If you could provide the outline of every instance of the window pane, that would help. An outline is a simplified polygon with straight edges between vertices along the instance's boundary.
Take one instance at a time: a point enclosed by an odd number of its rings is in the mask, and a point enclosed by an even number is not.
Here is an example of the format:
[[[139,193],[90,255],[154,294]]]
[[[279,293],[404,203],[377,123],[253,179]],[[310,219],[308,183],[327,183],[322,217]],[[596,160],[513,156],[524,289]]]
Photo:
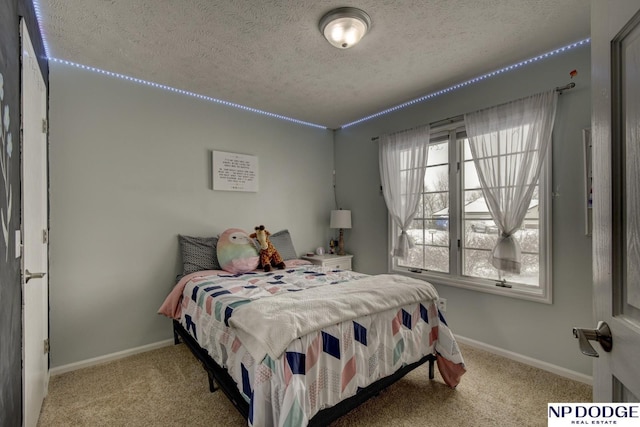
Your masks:
[[[463,248],[463,274],[468,276],[493,280],[498,280],[498,270],[491,265],[489,259],[490,254],[496,243],[499,236],[499,230],[492,218],[481,190],[479,181],[469,147],[468,140],[464,139],[463,144],[463,193],[464,197],[463,206]],[[538,285],[539,281],[539,223],[538,196],[539,190],[537,186],[521,229],[517,231],[514,235],[520,245],[522,253],[522,266],[520,275],[512,274],[499,276],[509,281],[515,283]],[[502,173],[506,172],[505,150],[506,146],[501,146],[499,151],[496,145],[494,154],[500,156],[501,161],[497,163],[503,168]]]
[[[440,272],[449,272],[449,260],[448,247],[433,246],[429,245],[416,244],[409,252],[409,256],[404,259],[398,260],[398,266],[412,268],[416,268]],[[430,242],[430,236],[426,239]]]
[[[444,164],[448,164],[448,155],[449,157],[448,148],[448,141],[440,143],[434,144],[429,145],[429,153],[428,157],[427,166],[440,165]]]
[[[466,206],[470,203],[479,199],[484,199],[483,192],[479,189],[476,190],[464,191],[464,204],[462,205]]]
[[[490,279],[498,281],[498,271],[488,262],[490,251],[470,250],[466,250],[464,256],[464,274],[468,276]],[[503,273],[501,277],[508,282],[536,286],[539,284],[539,272],[538,255],[522,254],[522,267],[521,274]]]
[[[482,221],[474,220],[472,221],[465,221],[465,237],[464,244],[465,248],[492,250],[496,243],[498,238],[498,230],[493,221]]]
[[[463,252],[463,274],[468,276],[498,280],[498,271],[489,263],[489,256],[498,239],[497,231],[491,231],[477,226],[480,222],[474,221],[465,221],[465,234]],[[503,274],[503,278],[510,282],[534,285],[539,285],[539,229],[528,228],[517,231],[514,235],[520,245],[522,253],[521,264],[521,274]],[[472,227],[474,224],[477,228],[474,232]]]
[[[474,220],[489,220],[493,222],[485,198],[480,190],[465,191],[465,202],[463,208],[464,218]]]
[[[428,193],[423,195],[424,205],[424,213],[425,217],[430,218],[436,219],[444,217],[449,217],[448,207],[449,201],[449,192],[439,192],[437,193]]]
[[[449,213],[448,209],[449,203],[449,144],[447,140],[429,145],[429,154],[419,208],[415,216],[410,228],[407,232],[413,240],[414,247],[405,259],[395,261],[397,266],[409,268],[416,268],[441,272],[449,272],[449,248],[450,244],[449,227]],[[394,227],[394,240],[399,235],[400,230]]]
[[[449,266],[449,253],[448,255],[449,242],[448,217],[441,217],[434,220],[414,220],[409,230],[407,230],[408,235],[412,238],[415,246],[410,250],[410,254],[406,259],[397,261],[399,266],[433,270],[443,272],[448,272]],[[396,236],[401,232],[397,229]]]
[[[424,231],[424,244],[431,246],[436,246],[448,248],[449,246],[449,232],[446,225],[436,223],[434,227],[429,228]],[[448,218],[446,220],[442,220],[448,222]]]
[[[538,286],[539,282],[539,258],[537,254],[522,254],[522,269],[520,275],[505,275],[506,280],[521,283]]]
[[[474,162],[470,161],[466,161],[468,162],[464,162],[464,189],[479,189],[480,185],[475,166]]]
[[[406,232],[412,239],[415,244],[424,244],[425,238],[425,226],[423,221],[419,221],[413,220],[411,228]]]
[[[531,223],[530,225],[536,228],[529,228],[518,230],[514,235],[520,245],[522,253],[538,254],[539,250],[539,231],[537,227],[537,220],[535,224]]]
[[[469,140],[466,138],[462,139],[464,150],[463,154],[463,158],[466,159],[470,160],[473,159],[469,145]]]
[[[397,265],[402,267],[413,268],[424,269],[424,246],[417,243],[414,247],[409,250],[409,255],[404,259],[397,259]]]
[[[423,268],[434,271],[443,272],[449,272],[449,248],[445,247],[425,246],[425,265]]]
[[[441,166],[431,166],[426,168],[424,183],[424,191],[430,192],[435,191],[448,191],[449,188],[448,183],[448,165],[443,165]]]
[[[463,266],[463,274],[468,276],[498,280],[497,268],[496,270],[489,262],[490,250],[484,250],[464,249]]]
[[[484,278],[499,281],[498,270],[491,265],[489,261],[490,251],[482,250],[468,250],[464,251],[464,275],[481,278]],[[537,286],[539,282],[539,267],[537,254],[522,254],[522,268],[520,274],[503,273],[501,277],[508,282],[524,284]]]
[[[414,217],[414,219],[420,219],[424,218],[425,214],[424,213],[424,196],[425,195],[421,194],[420,199],[418,205],[418,209]]]

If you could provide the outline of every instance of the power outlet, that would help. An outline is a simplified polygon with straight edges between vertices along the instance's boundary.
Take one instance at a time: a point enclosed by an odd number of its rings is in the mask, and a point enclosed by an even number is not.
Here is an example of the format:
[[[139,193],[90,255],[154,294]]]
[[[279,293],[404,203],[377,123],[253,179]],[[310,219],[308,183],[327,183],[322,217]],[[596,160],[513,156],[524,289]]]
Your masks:
[[[446,312],[447,304],[447,300],[443,298],[439,298],[438,301],[438,307],[441,312]]]

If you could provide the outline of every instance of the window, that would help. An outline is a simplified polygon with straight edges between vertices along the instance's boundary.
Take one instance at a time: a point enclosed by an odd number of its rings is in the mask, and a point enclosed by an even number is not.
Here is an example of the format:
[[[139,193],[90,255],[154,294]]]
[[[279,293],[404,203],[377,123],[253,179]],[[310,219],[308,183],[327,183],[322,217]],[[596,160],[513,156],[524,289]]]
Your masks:
[[[498,228],[493,221],[482,193],[463,125],[458,122],[445,129],[441,127],[432,129],[424,182],[419,209],[408,232],[414,242],[414,247],[405,259],[392,258],[391,265],[393,271],[421,277],[433,282],[546,302],[551,302],[550,248],[550,162],[550,149],[546,156],[538,184],[535,190],[521,229],[515,233],[522,250],[522,268],[520,274],[504,274],[490,264],[489,256],[498,238]],[[401,231],[392,226],[390,246]]]

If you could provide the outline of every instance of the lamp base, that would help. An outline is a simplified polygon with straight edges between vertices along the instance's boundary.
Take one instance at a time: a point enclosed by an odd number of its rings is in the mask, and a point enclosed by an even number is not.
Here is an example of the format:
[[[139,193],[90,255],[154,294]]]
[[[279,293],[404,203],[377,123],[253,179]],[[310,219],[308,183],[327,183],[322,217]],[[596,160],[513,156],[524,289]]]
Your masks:
[[[344,246],[344,235],[342,227],[340,230],[339,228],[339,234],[338,251],[337,255],[345,255]]]

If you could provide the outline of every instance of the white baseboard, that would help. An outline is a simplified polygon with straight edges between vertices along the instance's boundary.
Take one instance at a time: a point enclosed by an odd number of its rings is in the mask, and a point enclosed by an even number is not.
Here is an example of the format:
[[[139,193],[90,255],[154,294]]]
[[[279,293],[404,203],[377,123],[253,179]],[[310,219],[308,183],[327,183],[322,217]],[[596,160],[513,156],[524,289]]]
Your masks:
[[[468,345],[488,352],[494,354],[547,371],[560,376],[583,383],[590,385],[593,385],[593,377],[591,376],[574,371],[526,356],[468,338],[457,335],[455,335],[456,340],[460,343]]]
[[[566,378],[587,384],[592,385],[593,377],[545,362],[517,353],[461,336],[455,335],[457,341],[464,344],[522,363],[547,371]],[[166,340],[98,357],[77,362],[50,369],[50,375],[53,376],[80,369],[97,365],[116,360],[136,354],[145,352],[175,344],[173,339]]]
[[[57,367],[50,369],[50,375],[53,376],[80,369],[97,365],[127,357],[133,355],[172,345],[175,343],[173,339],[166,340],[126,350],[73,363]]]

